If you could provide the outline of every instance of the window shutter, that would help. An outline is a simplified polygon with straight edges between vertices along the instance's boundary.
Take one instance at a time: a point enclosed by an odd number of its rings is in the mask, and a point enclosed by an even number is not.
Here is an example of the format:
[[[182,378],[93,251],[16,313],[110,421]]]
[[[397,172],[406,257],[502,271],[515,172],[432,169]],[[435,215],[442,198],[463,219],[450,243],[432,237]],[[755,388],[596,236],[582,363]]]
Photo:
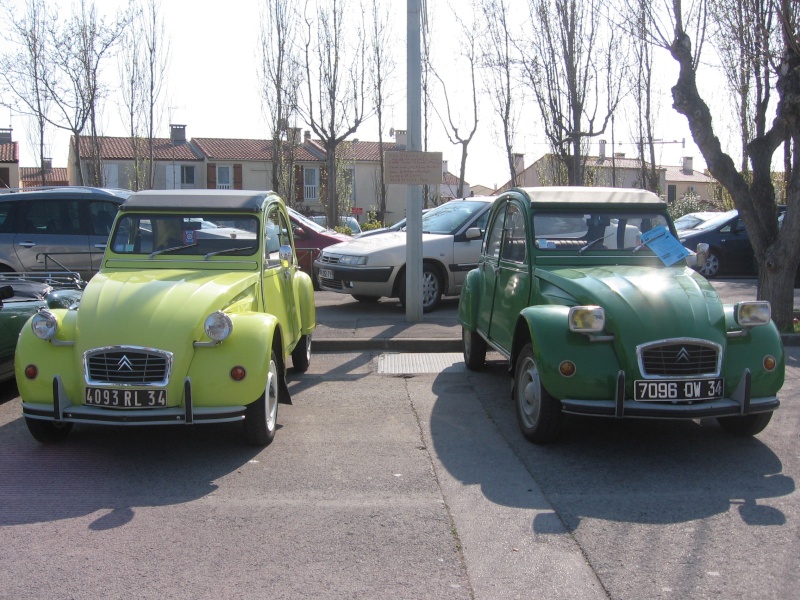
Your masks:
[[[301,202],[304,200],[304,171],[303,166],[299,165],[294,165],[294,176],[295,197],[296,201]]]
[[[243,189],[242,184],[242,164],[233,164],[233,189],[238,190]]]
[[[216,163],[207,163],[207,189],[216,189],[217,184],[216,175]]]

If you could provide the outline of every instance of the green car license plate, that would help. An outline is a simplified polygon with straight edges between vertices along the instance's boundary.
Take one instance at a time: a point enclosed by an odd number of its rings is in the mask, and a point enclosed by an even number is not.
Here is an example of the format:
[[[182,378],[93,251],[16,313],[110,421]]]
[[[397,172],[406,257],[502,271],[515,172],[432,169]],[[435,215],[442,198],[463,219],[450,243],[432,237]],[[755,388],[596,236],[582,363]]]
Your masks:
[[[134,390],[86,387],[85,404],[88,405],[124,409],[167,407],[167,394],[165,389],[153,390]]]
[[[634,399],[638,401],[684,401],[717,399],[723,397],[724,386],[721,378],[713,379],[675,380],[636,380]]]

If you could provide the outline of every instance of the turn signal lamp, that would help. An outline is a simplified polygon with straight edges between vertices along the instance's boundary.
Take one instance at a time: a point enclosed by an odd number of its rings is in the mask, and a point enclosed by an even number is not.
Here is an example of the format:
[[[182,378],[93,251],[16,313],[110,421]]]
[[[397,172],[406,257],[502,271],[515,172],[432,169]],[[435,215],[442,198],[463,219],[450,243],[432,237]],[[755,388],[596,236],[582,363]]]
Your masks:
[[[242,381],[246,376],[246,371],[244,367],[240,366],[236,366],[231,369],[230,374],[231,378],[235,381]]]
[[[776,368],[777,364],[776,358],[770,355],[764,357],[762,362],[764,369],[769,372],[773,371]]]
[[[602,307],[594,306],[576,306],[570,308],[568,318],[570,331],[581,333],[596,333],[602,331],[605,325],[605,315]]]
[[[771,318],[771,309],[769,301],[755,301],[751,302],[745,302],[737,303],[734,307],[734,317],[739,326],[744,327],[750,327],[769,324]]]
[[[38,368],[32,364],[25,367],[24,372],[26,378],[30,380],[35,380],[38,375]]]

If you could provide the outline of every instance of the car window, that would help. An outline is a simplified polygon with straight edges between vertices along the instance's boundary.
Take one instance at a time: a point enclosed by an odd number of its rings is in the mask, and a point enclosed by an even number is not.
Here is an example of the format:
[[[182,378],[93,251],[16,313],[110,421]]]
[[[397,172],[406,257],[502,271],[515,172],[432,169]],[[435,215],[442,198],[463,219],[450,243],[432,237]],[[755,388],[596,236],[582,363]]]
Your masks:
[[[158,253],[197,256],[212,253],[227,256],[249,256],[258,252],[258,219],[254,216],[248,216],[235,220],[235,227],[211,214],[133,214],[129,213],[120,218],[112,235],[111,244],[112,251],[119,254],[141,254]]]
[[[536,248],[547,250],[575,250],[589,246],[584,250],[629,250],[637,247],[641,242],[641,234],[655,227],[662,225],[668,228],[668,222],[665,215],[619,212],[573,213],[536,213],[533,218],[533,224]]]
[[[502,259],[513,262],[524,263],[527,253],[525,223],[524,215],[517,204],[510,204],[505,219]]]
[[[323,232],[327,229],[313,220],[298,212],[292,209],[288,209],[291,217],[297,224],[305,229],[318,232]]]
[[[15,208],[18,204],[14,202],[2,202],[0,205],[0,233],[15,233],[16,228],[14,222]]]
[[[265,246],[266,250],[265,267],[275,267],[280,266],[280,262],[279,251],[281,246],[291,245],[291,239],[289,234],[288,225],[283,214],[277,206],[270,210],[265,226]]]
[[[111,232],[114,219],[117,212],[117,207],[114,203],[102,201],[91,201],[89,205],[92,230],[92,235],[108,236]]]
[[[477,213],[486,207],[486,203],[475,201],[458,201],[454,200],[434,208],[422,216],[422,230],[426,233],[453,235],[460,229]],[[484,229],[488,215],[487,215],[483,222]],[[481,226],[477,222],[475,226]]]
[[[503,229],[505,218],[506,210],[502,209],[497,211],[497,215],[486,238],[484,253],[487,257],[494,259],[498,259],[500,255],[500,249],[502,241]]]
[[[34,234],[72,235],[80,234],[79,209],[77,200],[56,200],[36,200],[25,203],[23,227],[23,233]]]

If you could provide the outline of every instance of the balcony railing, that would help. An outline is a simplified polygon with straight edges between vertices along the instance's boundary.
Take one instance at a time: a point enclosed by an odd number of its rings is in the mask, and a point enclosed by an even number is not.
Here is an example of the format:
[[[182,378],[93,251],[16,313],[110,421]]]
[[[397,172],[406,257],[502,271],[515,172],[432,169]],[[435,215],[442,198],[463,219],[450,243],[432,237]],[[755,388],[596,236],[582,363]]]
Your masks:
[[[304,200],[316,200],[318,197],[318,185],[304,185]]]
[[[227,190],[231,189],[231,184],[227,183],[217,183],[216,188],[217,189],[222,189]]]

